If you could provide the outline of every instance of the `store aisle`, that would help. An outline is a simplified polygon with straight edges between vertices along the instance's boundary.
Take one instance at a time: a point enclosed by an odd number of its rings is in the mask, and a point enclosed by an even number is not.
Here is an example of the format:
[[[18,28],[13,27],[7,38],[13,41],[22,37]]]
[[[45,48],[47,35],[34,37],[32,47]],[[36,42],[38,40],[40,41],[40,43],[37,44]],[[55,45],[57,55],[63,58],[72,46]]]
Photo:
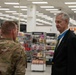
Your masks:
[[[28,63],[27,65],[26,74],[24,75],[51,75],[51,66],[48,65],[46,68],[46,71],[44,72],[32,72],[31,69],[31,64]]]

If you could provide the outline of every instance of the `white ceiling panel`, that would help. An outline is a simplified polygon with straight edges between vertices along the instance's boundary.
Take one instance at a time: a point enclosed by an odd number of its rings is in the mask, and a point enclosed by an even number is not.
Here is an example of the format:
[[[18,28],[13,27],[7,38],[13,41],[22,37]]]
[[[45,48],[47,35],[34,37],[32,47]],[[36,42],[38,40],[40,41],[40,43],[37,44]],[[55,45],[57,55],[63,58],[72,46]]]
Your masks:
[[[48,16],[48,18],[50,17],[50,18],[53,18],[55,15],[54,14],[58,13],[56,11],[54,12],[50,10],[50,11],[46,11],[46,8],[41,8],[40,6],[54,6],[54,8],[50,8],[50,9],[57,9],[61,11],[61,10],[68,13],[70,15],[70,17],[76,20],[76,13],[74,13],[74,10],[70,10],[73,9],[73,8],[69,8],[68,6],[74,6],[75,4],[73,5],[73,4],[65,4],[65,2],[76,2],[76,0],[0,0],[0,5],[1,7],[0,8],[7,8],[10,9],[10,11],[16,11],[17,13],[19,13],[19,8],[14,8],[14,6],[16,6],[16,5],[6,5],[6,4],[4,4],[4,2],[19,2],[19,4],[20,6],[28,6],[28,5],[32,5],[33,3],[32,2],[47,2],[48,4],[36,4],[36,7],[37,7],[37,11],[39,11],[39,13],[43,13],[43,15],[47,15]],[[13,14],[11,12],[9,13],[8,12],[5,12],[5,10],[0,10],[0,13],[6,14],[10,16],[14,16],[18,18],[19,16],[18,15],[15,15]],[[51,23],[52,22],[51,19],[49,20],[44,18],[44,17],[41,17],[38,14],[37,17],[37,18],[48,22],[47,23],[50,22]],[[20,13],[22,13],[23,15],[27,15],[27,11],[26,10],[25,11],[21,10],[21,8],[20,8]],[[4,18],[6,18],[6,16],[3,16]],[[21,17],[22,19],[24,19],[24,17]],[[26,21],[27,17],[25,18]],[[27,9],[27,8],[24,8]],[[47,24],[47,25],[49,25]],[[75,7],[74,8],[75,8]],[[48,8],[47,8],[48,9]],[[1,17],[1,16],[0,16]]]

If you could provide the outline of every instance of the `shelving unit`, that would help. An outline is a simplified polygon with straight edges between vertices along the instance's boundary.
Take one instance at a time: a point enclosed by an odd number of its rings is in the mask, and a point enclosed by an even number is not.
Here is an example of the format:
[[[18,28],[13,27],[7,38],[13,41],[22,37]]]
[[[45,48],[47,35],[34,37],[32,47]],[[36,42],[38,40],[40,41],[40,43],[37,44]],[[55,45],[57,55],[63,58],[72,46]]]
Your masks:
[[[53,56],[56,44],[56,39],[57,35],[54,33],[46,33],[46,65],[51,65],[51,63]]]
[[[45,45],[46,39],[45,41],[46,37],[45,33],[41,32],[32,32],[33,39],[32,44],[32,58],[31,67],[31,71],[45,71],[46,69],[46,61],[45,58],[46,60],[45,55]]]
[[[31,51],[32,39],[32,33],[28,32],[27,33],[19,32],[17,40],[21,43],[25,50],[27,57],[27,62],[30,62],[31,60]]]
[[[32,47],[31,49],[32,41],[32,33],[30,32],[29,32],[25,33],[25,35],[24,45],[26,52],[27,58],[27,62],[31,62],[31,53]]]

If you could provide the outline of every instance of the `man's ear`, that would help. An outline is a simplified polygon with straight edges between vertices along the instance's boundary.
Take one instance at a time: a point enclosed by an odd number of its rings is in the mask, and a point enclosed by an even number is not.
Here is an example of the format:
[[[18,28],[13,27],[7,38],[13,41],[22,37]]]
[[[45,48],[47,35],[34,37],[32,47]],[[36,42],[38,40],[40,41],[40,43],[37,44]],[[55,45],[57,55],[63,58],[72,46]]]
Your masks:
[[[66,23],[68,23],[68,20],[65,20]]]
[[[11,30],[11,35],[14,35],[14,29]]]

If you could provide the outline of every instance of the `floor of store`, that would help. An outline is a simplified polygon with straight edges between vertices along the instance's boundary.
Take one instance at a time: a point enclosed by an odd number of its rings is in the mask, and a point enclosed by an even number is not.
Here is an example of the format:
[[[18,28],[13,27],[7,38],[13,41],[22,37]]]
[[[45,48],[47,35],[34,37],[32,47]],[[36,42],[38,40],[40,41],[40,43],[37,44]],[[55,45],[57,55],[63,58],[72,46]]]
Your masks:
[[[51,65],[49,66],[48,64],[46,67],[46,71],[42,72],[38,72],[34,71],[36,72],[31,71],[31,64],[29,62],[27,65],[26,74],[24,75],[51,75]]]

